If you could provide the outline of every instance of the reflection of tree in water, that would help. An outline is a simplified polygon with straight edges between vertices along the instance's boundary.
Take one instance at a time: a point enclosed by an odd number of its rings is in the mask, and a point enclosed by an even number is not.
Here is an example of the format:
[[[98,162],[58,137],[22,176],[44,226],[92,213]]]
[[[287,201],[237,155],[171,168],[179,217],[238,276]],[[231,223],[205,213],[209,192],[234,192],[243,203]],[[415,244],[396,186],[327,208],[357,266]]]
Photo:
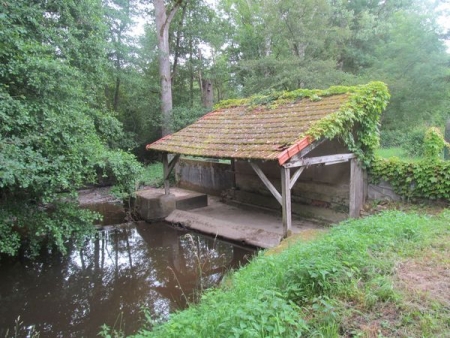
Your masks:
[[[163,246],[163,250],[167,253],[166,260],[163,265],[158,267],[166,270],[164,271],[158,270],[159,275],[165,277],[159,280],[161,285],[153,287],[158,293],[166,298],[171,299],[176,303],[179,308],[184,308],[188,302],[194,301],[199,292],[214,285],[218,284],[228,269],[237,267],[242,260],[246,252],[236,247],[232,247],[228,244],[198,235],[189,234],[185,234],[178,232],[172,232],[170,236],[166,236],[162,239],[146,236],[145,232],[138,228],[141,235],[149,244],[149,248],[156,248],[158,244]],[[168,269],[172,274],[167,274]]]
[[[0,328],[12,327],[15,319],[20,315],[25,327],[34,324],[43,336],[95,336],[104,322],[112,327],[121,313],[120,325],[128,334],[140,327],[141,307],[146,307],[155,318],[165,319],[169,313],[186,306],[187,299],[192,300],[198,289],[209,287],[219,282],[227,270],[238,265],[249,251],[242,249],[208,238],[196,235],[188,235],[184,232],[171,228],[164,224],[153,224],[139,223],[134,227],[127,227],[101,232],[97,239],[86,243],[81,251],[73,250],[69,256],[49,259],[40,263],[1,265],[0,294],[2,305],[0,312]],[[0,336],[4,336],[3,329],[0,329]]]

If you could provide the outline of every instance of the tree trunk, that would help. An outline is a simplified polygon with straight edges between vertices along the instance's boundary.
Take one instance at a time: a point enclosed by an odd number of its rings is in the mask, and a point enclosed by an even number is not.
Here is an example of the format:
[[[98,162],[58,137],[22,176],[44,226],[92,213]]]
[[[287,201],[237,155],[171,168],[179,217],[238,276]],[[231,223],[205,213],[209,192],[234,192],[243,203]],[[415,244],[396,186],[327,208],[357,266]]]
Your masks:
[[[202,78],[201,80],[202,104],[205,108],[212,109],[213,105],[213,85],[211,80]]]
[[[206,108],[211,109],[213,105],[213,90],[212,81],[208,79],[204,79],[202,75],[202,71],[201,68],[199,70],[199,84],[201,91],[201,96],[202,106]],[[200,48],[198,51],[200,63],[200,67],[203,67],[202,66],[202,56]]]
[[[444,137],[446,142],[450,143],[450,119],[448,119],[445,128],[445,132]],[[448,147],[446,146],[444,149],[444,159],[446,160],[450,160],[450,151]]]
[[[164,0],[154,0],[153,2],[155,10],[155,20],[158,39],[159,61],[159,69],[161,92],[162,128],[162,135],[164,136],[170,134],[171,130],[172,95],[171,74],[170,64],[169,31],[170,24],[175,14],[182,2],[182,0],[176,1],[173,8],[171,8],[167,13]]]

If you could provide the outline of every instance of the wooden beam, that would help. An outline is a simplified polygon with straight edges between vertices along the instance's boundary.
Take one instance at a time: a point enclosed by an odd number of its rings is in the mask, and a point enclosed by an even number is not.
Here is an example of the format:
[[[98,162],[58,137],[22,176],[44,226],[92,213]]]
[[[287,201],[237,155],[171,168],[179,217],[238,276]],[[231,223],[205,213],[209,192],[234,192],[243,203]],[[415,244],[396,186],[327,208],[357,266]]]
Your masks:
[[[355,154],[349,153],[351,154],[340,154],[323,156],[307,158],[303,158],[296,161],[287,163],[283,165],[286,168],[290,168],[308,166],[312,165],[323,164],[327,165],[340,163],[345,162],[353,158],[355,158]]]
[[[290,176],[290,169],[288,168],[281,167],[281,175],[282,197],[282,212],[283,234],[283,239],[291,235],[292,220],[291,203],[291,191],[290,187],[291,183]]]
[[[276,188],[273,185],[264,173],[255,162],[250,162],[251,167],[252,167],[255,172],[266,186],[279,203],[282,205],[282,198],[280,194]]]
[[[294,174],[291,179],[290,182],[289,189],[292,189],[298,179],[305,168],[306,167],[300,167]],[[288,170],[290,170],[289,168]]]
[[[357,218],[360,216],[360,212],[363,206],[365,197],[364,194],[364,173],[362,167],[357,159],[351,159],[350,186],[349,211],[349,217],[353,218]]]
[[[169,173],[169,168],[168,153],[163,153],[162,157],[163,163],[163,170],[164,182],[165,194],[168,195],[170,194],[170,185],[168,177],[169,177],[170,171]]]
[[[165,175],[165,178],[169,178],[168,177],[174,168],[180,157],[180,154],[176,154],[168,164],[168,173],[166,177]]]

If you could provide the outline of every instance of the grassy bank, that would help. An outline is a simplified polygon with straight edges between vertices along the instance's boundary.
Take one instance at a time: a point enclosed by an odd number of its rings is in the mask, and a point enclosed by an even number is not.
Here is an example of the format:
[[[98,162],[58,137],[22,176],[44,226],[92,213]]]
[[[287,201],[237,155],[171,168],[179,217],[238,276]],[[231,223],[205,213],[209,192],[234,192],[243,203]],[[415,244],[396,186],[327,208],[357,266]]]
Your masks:
[[[450,211],[431,217],[392,211],[359,220],[345,222],[315,241],[295,243],[279,254],[262,253],[249,264],[225,280],[222,287],[205,293],[200,303],[173,315],[169,322],[155,326],[153,331],[143,329],[136,337],[339,337],[448,337],[450,330],[450,296],[448,292],[450,285]]]

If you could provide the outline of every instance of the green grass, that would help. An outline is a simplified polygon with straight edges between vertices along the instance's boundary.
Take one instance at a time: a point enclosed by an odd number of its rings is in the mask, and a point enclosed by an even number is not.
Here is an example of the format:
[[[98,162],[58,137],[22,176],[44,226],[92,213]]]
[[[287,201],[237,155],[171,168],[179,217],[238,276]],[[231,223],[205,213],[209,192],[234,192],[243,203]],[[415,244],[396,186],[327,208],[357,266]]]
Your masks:
[[[161,162],[157,162],[149,164],[145,167],[142,175],[140,178],[141,185],[156,187],[161,187],[164,183],[163,166]]]
[[[390,210],[384,213],[358,220],[347,221],[331,229],[329,233],[314,241],[294,243],[279,254],[260,253],[252,262],[233,274],[219,288],[206,292],[199,303],[173,315],[167,323],[156,325],[152,331],[143,329],[136,337],[318,337],[337,337],[342,336],[369,337],[446,337],[450,331],[450,308],[448,303],[437,297],[409,289],[416,287],[415,283],[399,282],[402,262],[418,268],[423,257],[433,257],[433,268],[450,268],[449,258],[450,248],[450,211],[434,216],[427,216]]]
[[[422,158],[408,156],[405,151],[405,150],[400,147],[391,147],[389,148],[381,148],[377,149],[375,153],[380,157],[385,158],[389,158],[396,157],[403,160],[412,161],[417,161],[421,159]]]

